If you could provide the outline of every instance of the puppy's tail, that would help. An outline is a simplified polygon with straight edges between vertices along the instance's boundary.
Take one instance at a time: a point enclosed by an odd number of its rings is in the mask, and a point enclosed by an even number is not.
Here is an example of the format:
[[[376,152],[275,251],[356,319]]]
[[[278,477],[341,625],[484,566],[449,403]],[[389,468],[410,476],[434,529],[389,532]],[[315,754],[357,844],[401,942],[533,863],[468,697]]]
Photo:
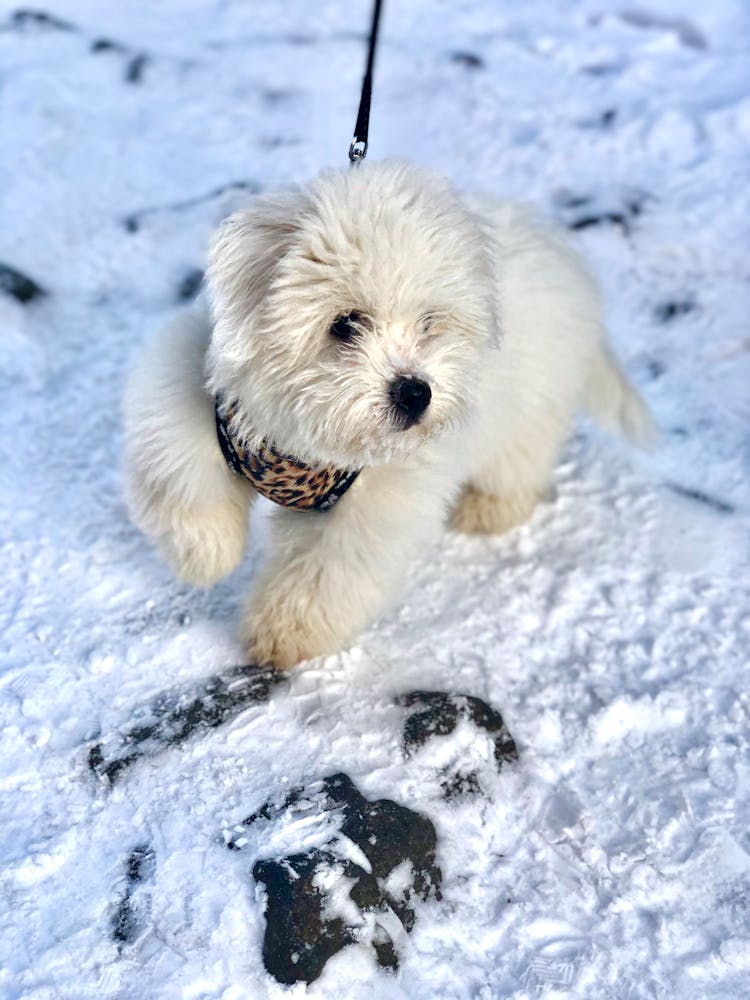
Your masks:
[[[606,342],[600,342],[585,391],[585,407],[591,417],[608,430],[619,432],[639,447],[648,448],[656,443],[658,435],[655,423],[645,402],[624,373]]]

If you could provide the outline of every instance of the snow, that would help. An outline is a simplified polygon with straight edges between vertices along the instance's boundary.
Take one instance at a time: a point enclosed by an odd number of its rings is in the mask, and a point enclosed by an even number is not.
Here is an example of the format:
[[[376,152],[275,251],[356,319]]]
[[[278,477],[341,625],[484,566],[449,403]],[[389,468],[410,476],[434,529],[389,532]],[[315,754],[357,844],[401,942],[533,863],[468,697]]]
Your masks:
[[[603,284],[613,340],[663,428],[660,448],[644,456],[586,426],[570,442],[556,475],[557,494],[525,527],[499,540],[450,536],[414,572],[407,590],[350,652],[297,667],[269,696],[218,727],[135,763],[111,788],[91,774],[86,756],[93,741],[109,744],[153,699],[244,662],[232,630],[262,542],[265,511],[253,513],[254,551],[235,576],[206,594],[177,584],[127,519],[120,491],[120,390],[132,352],[175,309],[180,283],[202,264],[211,227],[253,190],[304,179],[324,165],[345,163],[359,93],[370,4],[185,0],[102,5],[94,0],[56,0],[43,9],[71,27],[14,20],[12,4],[0,12],[0,218],[0,260],[31,276],[49,295],[24,305],[0,292],[0,485],[2,550],[0,716],[0,996],[21,998],[379,998],[750,998],[750,697],[746,678],[750,644],[749,333],[750,12],[742,0],[648,0],[635,6],[608,0],[529,0],[525,4],[386,2],[376,80],[369,156],[406,155],[444,171],[462,185],[530,199],[568,224],[603,212],[622,219],[571,232]],[[420,905],[396,976],[378,970],[364,947],[344,949],[312,986],[280,987],[264,972],[262,895],[249,873],[271,834],[249,827],[243,852],[227,851],[224,837],[269,798],[343,768],[369,798],[390,797],[430,817],[437,828],[444,898]],[[489,749],[463,731],[404,756],[397,696],[415,688],[459,691],[484,698],[501,711],[519,747],[520,761],[494,775]],[[486,796],[444,802],[438,769],[457,754],[481,767]],[[137,934],[119,946],[110,933],[118,901],[130,892]],[[143,883],[126,888],[128,857],[147,843],[155,859]],[[299,850],[317,833],[302,825],[286,844]],[[91,49],[103,37],[121,47]]]

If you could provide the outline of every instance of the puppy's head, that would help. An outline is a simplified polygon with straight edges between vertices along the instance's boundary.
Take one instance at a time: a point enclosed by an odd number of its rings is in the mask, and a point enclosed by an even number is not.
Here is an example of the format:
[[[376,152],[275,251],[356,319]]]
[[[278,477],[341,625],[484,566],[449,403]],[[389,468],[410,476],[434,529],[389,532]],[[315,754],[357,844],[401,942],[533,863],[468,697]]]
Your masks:
[[[409,452],[433,436],[461,422],[471,406],[484,348],[495,326],[486,237],[480,225],[443,179],[405,164],[386,162],[324,173],[305,190],[261,197],[222,224],[212,244],[208,274],[214,324],[208,363],[210,389],[236,399],[248,426],[243,431],[307,462],[357,468]]]

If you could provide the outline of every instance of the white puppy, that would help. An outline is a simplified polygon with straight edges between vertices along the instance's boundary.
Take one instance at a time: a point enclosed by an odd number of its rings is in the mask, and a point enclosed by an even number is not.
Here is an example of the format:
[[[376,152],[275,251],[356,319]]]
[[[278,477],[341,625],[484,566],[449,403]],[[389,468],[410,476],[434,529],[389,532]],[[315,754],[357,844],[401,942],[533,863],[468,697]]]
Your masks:
[[[402,162],[380,162],[324,173],[305,189],[259,197],[223,224],[213,242],[207,276],[213,316],[200,307],[177,317],[147,349],[129,382],[125,402],[127,490],[133,519],[156,541],[181,579],[208,586],[236,568],[246,543],[248,507],[258,490],[292,503],[332,505],[329,510],[274,508],[271,555],[255,583],[241,632],[253,661],[281,667],[340,649],[384,609],[449,521],[462,532],[502,532],[524,521],[546,491],[559,451],[579,410],[643,443],[653,428],[645,406],[616,363],[606,339],[597,293],[578,258],[524,207],[487,197],[463,198],[442,178]]]

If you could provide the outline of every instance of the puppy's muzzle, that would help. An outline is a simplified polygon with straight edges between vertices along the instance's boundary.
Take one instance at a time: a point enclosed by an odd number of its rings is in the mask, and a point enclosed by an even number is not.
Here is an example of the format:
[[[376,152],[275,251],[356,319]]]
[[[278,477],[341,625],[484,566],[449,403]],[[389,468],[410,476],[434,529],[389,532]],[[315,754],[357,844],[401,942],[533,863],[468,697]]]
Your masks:
[[[431,389],[427,382],[414,377],[399,377],[392,382],[389,389],[389,395],[393,412],[400,430],[405,430],[418,423],[429,405],[431,400]]]

